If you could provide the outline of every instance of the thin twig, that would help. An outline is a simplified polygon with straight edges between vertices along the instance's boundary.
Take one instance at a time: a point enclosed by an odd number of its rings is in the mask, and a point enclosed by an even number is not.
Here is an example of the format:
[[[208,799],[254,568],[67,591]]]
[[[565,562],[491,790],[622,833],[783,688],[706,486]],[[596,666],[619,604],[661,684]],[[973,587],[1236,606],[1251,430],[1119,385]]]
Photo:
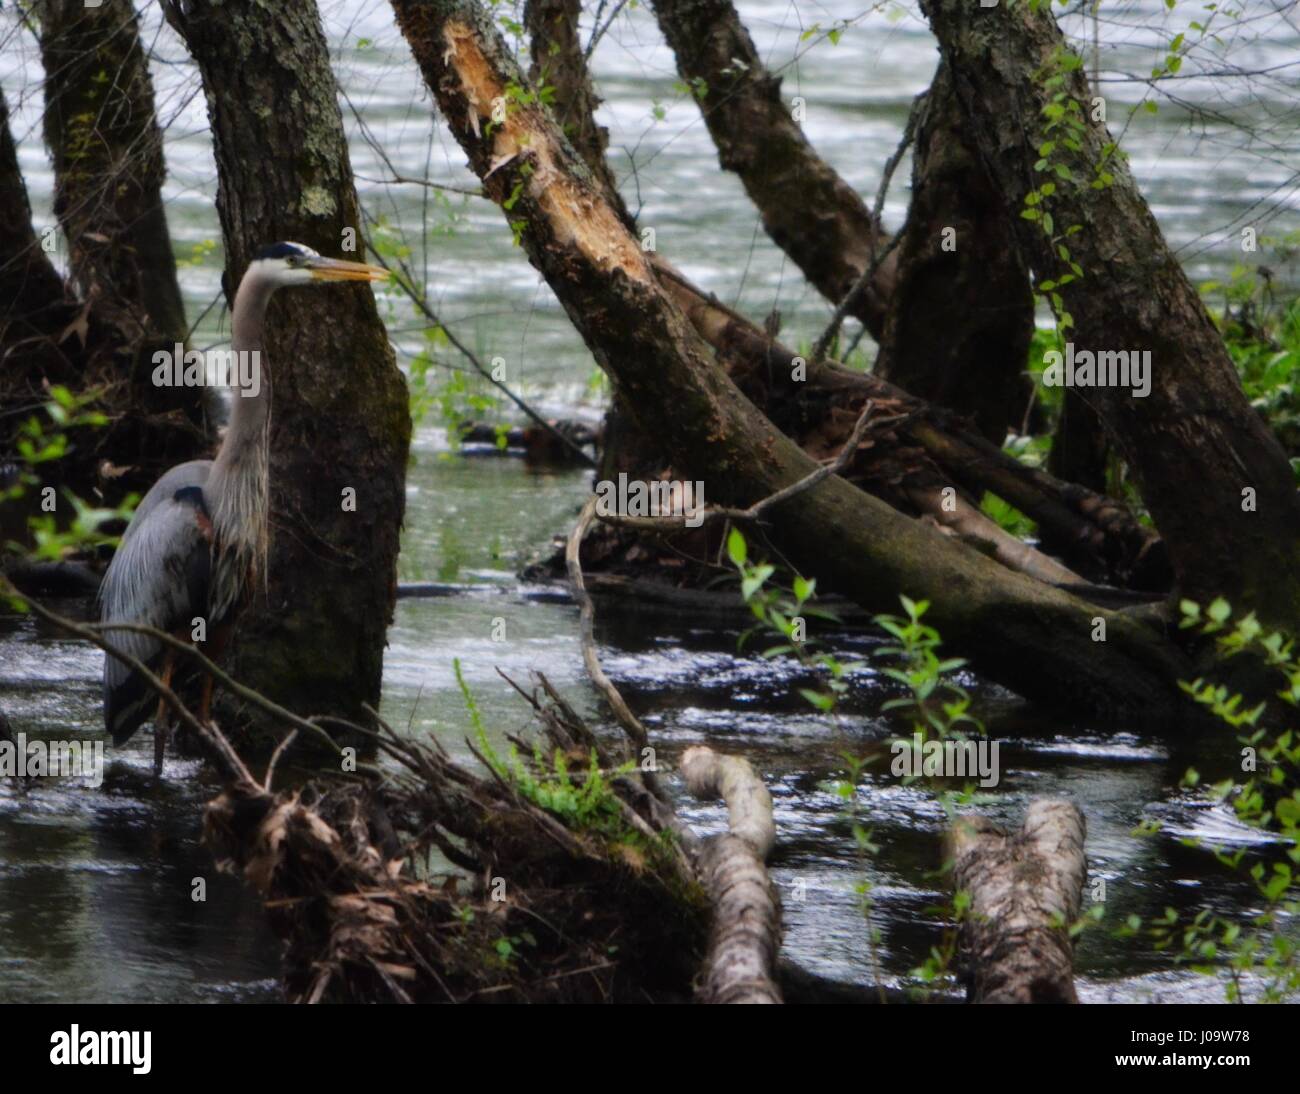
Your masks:
[[[580,610],[580,632],[584,663],[591,678],[608,702],[620,724],[634,745],[638,761],[648,746],[648,734],[644,726],[632,712],[618,690],[605,673],[600,663],[594,639],[594,603],[585,588],[580,559],[581,544],[596,514],[596,497],[592,496],[585,505],[569,537],[566,547],[566,567]],[[652,772],[642,770],[642,775],[648,788],[658,795],[657,781]]]
[[[275,768],[282,755],[298,736],[298,730],[294,729],[289,732],[277,745],[268,763],[263,788],[267,793],[271,793],[273,776]]]

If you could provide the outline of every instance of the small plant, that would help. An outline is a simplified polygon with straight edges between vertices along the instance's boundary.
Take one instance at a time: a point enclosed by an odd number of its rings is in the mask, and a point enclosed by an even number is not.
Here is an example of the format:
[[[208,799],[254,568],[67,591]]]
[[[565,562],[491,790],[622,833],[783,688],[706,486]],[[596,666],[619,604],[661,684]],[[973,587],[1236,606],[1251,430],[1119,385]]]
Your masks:
[[[86,409],[101,395],[97,390],[77,395],[60,385],[49,388],[50,401],[44,408],[45,420],[35,414],[20,425],[15,445],[18,467],[17,478],[7,487],[0,487],[0,503],[15,501],[34,491],[41,495],[41,511],[29,517],[27,523],[31,543],[8,542],[2,546],[38,560],[58,561],[74,553],[116,542],[116,538],[103,533],[102,527],[112,520],[128,520],[139,498],[132,494],[117,508],[95,508],[65,489],[60,495],[44,481],[40,470],[64,458],[71,450],[70,434],[73,430],[103,427],[108,421],[102,413]],[[67,506],[72,508],[72,520],[66,519]],[[15,607],[22,611],[20,603],[14,602]]]
[[[816,591],[816,582],[795,574],[790,591],[768,585],[776,570],[770,563],[756,563],[749,560],[747,543],[742,531],[733,527],[727,537],[727,554],[741,577],[741,595],[760,625],[741,634],[738,645],[742,646],[762,626],[780,636],[784,641],[766,649],[760,655],[766,659],[791,653],[806,667],[819,673],[825,680],[826,692],[800,687],[800,694],[819,711],[831,712],[848,689],[847,674],[865,666],[862,662],[843,663],[806,636],[807,617],[839,621],[835,614],[810,603]]]
[[[586,767],[579,775],[570,771],[570,759],[558,748],[549,759],[544,755],[540,743],[535,744],[530,763],[525,762],[514,744],[504,757],[491,744],[477,703],[464,678],[460,661],[453,661],[455,675],[471,721],[477,747],[484,760],[497,776],[507,782],[526,800],[558,818],[570,829],[595,831],[615,841],[635,844],[645,838],[626,825],[620,801],[610,788],[609,779],[628,775],[635,770],[635,762],[629,761],[605,775],[593,748]]]
[[[1230,805],[1238,822],[1271,837],[1263,854],[1257,849],[1208,847],[1221,864],[1249,879],[1256,892],[1260,910],[1238,917],[1204,909],[1187,919],[1170,906],[1148,923],[1131,914],[1117,933],[1122,937],[1145,937],[1157,948],[1204,975],[1226,975],[1225,992],[1229,1002],[1243,1002],[1249,987],[1256,987],[1260,1002],[1284,1002],[1300,993],[1300,946],[1291,927],[1300,908],[1296,863],[1300,863],[1300,738],[1293,729],[1278,731],[1261,725],[1268,703],[1246,704],[1242,695],[1201,677],[1181,685],[1184,691],[1236,733],[1241,749],[1241,776],[1203,787],[1195,768],[1184,773],[1184,786],[1201,788],[1214,802]],[[1217,653],[1224,659],[1250,653],[1279,674],[1284,685],[1276,694],[1288,707],[1300,707],[1300,662],[1291,639],[1263,627],[1252,612],[1234,621],[1230,604],[1220,597],[1205,607],[1188,600],[1181,602],[1182,628],[1213,638]],[[1139,830],[1147,835],[1161,830],[1158,822],[1148,822]],[[1207,846],[1201,838],[1189,837],[1182,842],[1191,847]]]

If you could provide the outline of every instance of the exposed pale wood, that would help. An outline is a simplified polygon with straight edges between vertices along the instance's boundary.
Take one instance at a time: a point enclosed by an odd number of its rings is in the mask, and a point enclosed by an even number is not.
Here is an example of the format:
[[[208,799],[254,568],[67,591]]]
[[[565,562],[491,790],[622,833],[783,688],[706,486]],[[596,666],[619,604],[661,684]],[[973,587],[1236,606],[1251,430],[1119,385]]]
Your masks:
[[[1037,799],[1028,806],[1022,830],[1009,834],[982,816],[959,817],[951,833],[955,889],[969,892],[972,902],[961,927],[962,953],[967,966],[969,1000],[978,1003],[1010,1003],[1079,1002],[1073,984],[1071,926],[1078,917],[1087,867],[1084,853],[1085,823],[1081,810],[1073,803],[1057,799]]]
[[[770,796],[761,779],[744,758],[721,755],[704,746],[688,748],[681,761],[681,769],[691,793],[704,800],[720,797],[728,804],[729,832],[707,840],[698,858],[699,870],[715,909],[703,980],[697,994],[701,1001],[711,1003],[779,1003],[783,1001],[775,977],[775,963],[779,949],[781,925],[779,902],[764,862],[776,838]]]

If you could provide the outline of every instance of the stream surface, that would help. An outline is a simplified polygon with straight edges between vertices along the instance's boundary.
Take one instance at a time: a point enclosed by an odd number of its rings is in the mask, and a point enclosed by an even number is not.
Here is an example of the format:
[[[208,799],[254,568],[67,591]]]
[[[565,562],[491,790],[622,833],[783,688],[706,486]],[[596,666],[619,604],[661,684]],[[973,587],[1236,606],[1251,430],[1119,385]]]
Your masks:
[[[891,777],[881,764],[865,775],[856,800],[879,850],[860,863],[844,805],[825,785],[844,771],[843,755],[868,753],[900,729],[879,714],[898,687],[872,669],[861,670],[837,719],[814,713],[797,692],[810,683],[794,666],[737,650],[740,627],[616,606],[600,613],[596,631],[606,669],[650,727],[664,762],[701,741],[748,757],[769,782],[780,836],[772,867],[786,906],[786,955],[815,973],[857,983],[899,983],[940,938],[940,838],[948,820],[934,796]],[[102,786],[69,779],[0,780],[0,1001],[275,1001],[278,948],[249,892],[217,872],[198,841],[201,805],[216,789],[195,760],[170,757],[161,785],[151,778],[152,741],[146,731],[109,755]],[[609,725],[582,670],[575,607],[514,576],[570,524],[591,486],[588,472],[534,472],[517,460],[452,452],[432,414],[416,426],[400,578],[463,585],[459,595],[399,601],[385,662],[384,715],[411,734],[434,734],[463,756],[469,724],[452,670],[458,658],[490,729],[498,738],[527,726],[528,712],[499,676],[542,671],[593,722]],[[363,200],[426,272],[433,306],[482,355],[504,357],[509,379],[546,413],[597,420],[603,404],[590,357],[490,206],[471,198],[437,199],[423,188],[378,186],[390,169],[366,142],[354,108],[400,174],[468,185],[460,150],[430,115],[430,105],[384,3],[341,4],[323,3]],[[1205,851],[1183,845],[1189,835],[1250,847],[1255,837],[1181,787],[1188,766],[1212,782],[1235,753],[1229,732],[1198,736],[1051,718],[987,681],[964,675],[980,716],[1002,748],[1002,782],[981,809],[1016,824],[1030,795],[1067,794],[1086,812],[1091,885],[1104,879],[1108,925],[1174,908],[1244,911],[1251,894]],[[756,317],[779,305],[789,340],[813,340],[830,311],[765,237],[735,178],[722,174],[695,105],[674,89],[673,64],[647,11],[629,9],[594,54],[615,167],[659,246],[695,279]],[[1238,259],[1234,218],[1280,203],[1295,227],[1296,97],[1269,75],[1252,81],[1253,105],[1233,88],[1189,78],[1178,93],[1231,117],[1266,118],[1251,150],[1227,123],[1197,123],[1167,103],[1155,117],[1138,112],[1125,138],[1137,176],[1194,279],[1226,279]],[[786,73],[785,94],[805,96],[809,138],[863,194],[874,194],[881,165],[897,143],[912,97],[930,83],[935,45],[914,11],[886,7],[790,63],[803,29],[857,16],[865,7],[742,0],[740,8],[763,54]],[[181,47],[151,11],[145,21],[168,143],[170,222],[191,318],[198,319],[219,291],[222,262],[212,196],[216,190],[201,93]],[[26,618],[0,614],[0,706],[27,737],[100,739],[100,654]],[[1098,928],[1083,933],[1076,958],[1085,1001],[1221,1000],[1222,984]],[[38,224],[48,223],[51,175],[39,137],[40,71],[35,45],[0,12],[0,71]],[[1186,28],[1159,3],[1119,6],[1104,29],[1103,76],[1149,71],[1158,41]],[[1300,34],[1275,19],[1264,42],[1242,44],[1232,59],[1255,70],[1296,63]],[[382,296],[387,318],[404,363],[423,346],[425,324],[394,296]],[[820,632],[842,659],[869,655],[876,639],[858,632]],[[854,886],[868,879],[881,943],[872,954]],[[684,816],[708,832],[725,823],[722,806],[680,802]],[[1139,100],[1140,84],[1105,83],[1112,118]],[[885,206],[888,223],[900,225],[907,204],[906,163]],[[197,345],[229,337],[218,307],[198,322]],[[1166,826],[1156,837],[1132,833],[1152,817]],[[207,882],[206,901],[191,899],[196,878]]]

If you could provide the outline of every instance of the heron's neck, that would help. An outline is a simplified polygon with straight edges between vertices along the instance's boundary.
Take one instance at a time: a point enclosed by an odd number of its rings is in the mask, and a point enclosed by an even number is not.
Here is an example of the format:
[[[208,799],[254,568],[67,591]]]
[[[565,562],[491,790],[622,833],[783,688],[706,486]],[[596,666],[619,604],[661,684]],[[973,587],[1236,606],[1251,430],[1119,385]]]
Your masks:
[[[252,384],[234,390],[230,422],[207,483],[214,529],[221,547],[250,555],[250,561],[261,563],[266,553],[268,495],[271,374],[263,344],[265,313],[275,287],[252,274],[245,275],[235,299],[232,322],[232,349],[236,352],[235,374],[243,383],[252,378]]]

